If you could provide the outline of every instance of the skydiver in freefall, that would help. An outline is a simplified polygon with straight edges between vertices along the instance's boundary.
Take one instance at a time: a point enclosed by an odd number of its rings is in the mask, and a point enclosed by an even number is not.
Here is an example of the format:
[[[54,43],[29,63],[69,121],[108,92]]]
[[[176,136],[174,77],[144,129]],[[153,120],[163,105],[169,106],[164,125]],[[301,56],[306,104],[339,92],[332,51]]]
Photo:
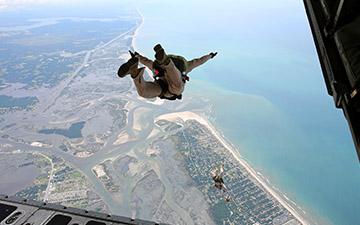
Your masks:
[[[224,183],[223,176],[224,172],[224,168],[222,164],[217,168],[214,168],[210,173],[212,178],[215,183],[214,184],[215,187],[223,192],[223,194],[228,191],[228,190]],[[226,195],[224,195],[224,199],[227,202],[231,201],[230,200],[230,196]]]
[[[139,96],[146,98],[153,98],[158,97],[162,99],[172,100],[181,99],[185,84],[189,80],[188,73],[192,71],[195,68],[203,64],[217,55],[217,52],[212,52],[199,58],[188,61],[183,56],[173,55],[167,55],[161,45],[157,44],[154,48],[155,54],[155,62],[138,53],[129,51],[132,57],[125,63],[121,65],[118,71],[118,76],[122,78],[129,74],[132,77]],[[143,76],[144,74],[145,67],[138,68],[138,64],[139,62],[150,69],[153,73],[154,81],[145,81]]]

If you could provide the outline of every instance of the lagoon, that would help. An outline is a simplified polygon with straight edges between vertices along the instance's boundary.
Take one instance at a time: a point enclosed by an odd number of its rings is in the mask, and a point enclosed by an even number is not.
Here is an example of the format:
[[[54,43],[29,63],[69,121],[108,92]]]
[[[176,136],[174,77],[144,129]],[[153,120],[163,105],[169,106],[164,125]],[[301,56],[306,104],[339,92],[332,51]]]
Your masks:
[[[85,124],[84,120],[83,122],[79,122],[72,124],[71,125],[68,129],[61,129],[57,128],[51,129],[43,129],[39,131],[39,133],[44,134],[56,134],[64,136],[70,138],[80,138],[82,137],[82,133],[81,132]]]

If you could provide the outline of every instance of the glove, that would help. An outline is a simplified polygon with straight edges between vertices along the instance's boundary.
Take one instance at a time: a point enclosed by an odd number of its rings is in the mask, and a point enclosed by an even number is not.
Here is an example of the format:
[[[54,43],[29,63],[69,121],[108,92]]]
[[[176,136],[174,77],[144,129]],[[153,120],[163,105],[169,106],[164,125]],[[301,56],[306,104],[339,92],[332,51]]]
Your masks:
[[[217,55],[217,52],[212,52],[208,55],[212,56],[210,57],[213,58]]]
[[[139,55],[139,53],[135,51],[133,52],[129,50],[129,52],[132,58],[138,55]]]

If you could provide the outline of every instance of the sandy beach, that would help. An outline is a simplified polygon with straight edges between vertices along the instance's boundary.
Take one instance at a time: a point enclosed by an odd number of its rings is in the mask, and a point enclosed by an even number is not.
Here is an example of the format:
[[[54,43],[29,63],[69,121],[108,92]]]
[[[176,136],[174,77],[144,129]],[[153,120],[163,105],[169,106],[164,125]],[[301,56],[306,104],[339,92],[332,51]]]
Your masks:
[[[184,122],[188,120],[195,120],[201,124],[207,127],[211,132],[223,145],[235,158],[252,176],[255,179],[262,185],[267,192],[268,192],[276,199],[298,220],[305,225],[310,224],[288,203],[292,200],[286,200],[284,195],[282,194],[285,198],[281,197],[281,193],[279,193],[274,190],[269,186],[270,184],[266,182],[263,178],[259,176],[257,172],[242,158],[237,150],[223,138],[223,137],[208,120],[196,113],[188,111],[179,112],[167,114],[163,114],[155,119],[155,122],[159,120],[178,121],[182,121]]]

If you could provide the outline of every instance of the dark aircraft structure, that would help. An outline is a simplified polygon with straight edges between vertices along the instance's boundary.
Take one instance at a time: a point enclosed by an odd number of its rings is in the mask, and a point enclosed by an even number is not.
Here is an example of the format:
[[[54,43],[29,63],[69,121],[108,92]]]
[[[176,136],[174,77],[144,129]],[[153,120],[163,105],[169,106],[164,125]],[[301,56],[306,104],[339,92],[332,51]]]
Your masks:
[[[158,223],[112,215],[111,215],[63,206],[56,204],[41,202],[2,195],[0,195],[0,225],[161,225]]]
[[[304,0],[305,7],[315,43],[328,93],[333,97],[336,107],[342,109],[349,125],[357,152],[358,157],[360,161],[360,0]]]

